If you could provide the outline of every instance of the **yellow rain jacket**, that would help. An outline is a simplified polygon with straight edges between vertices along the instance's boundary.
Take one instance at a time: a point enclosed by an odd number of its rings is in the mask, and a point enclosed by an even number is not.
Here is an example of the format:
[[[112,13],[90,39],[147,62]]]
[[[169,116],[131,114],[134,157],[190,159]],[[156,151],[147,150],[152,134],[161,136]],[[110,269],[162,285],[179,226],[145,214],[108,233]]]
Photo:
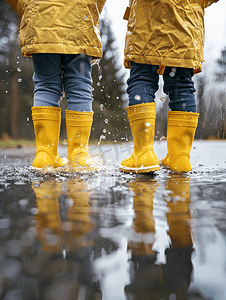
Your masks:
[[[49,53],[74,54],[83,53],[98,58],[102,57],[102,50],[99,29],[99,23],[100,15],[106,0],[5,0],[18,14],[21,20],[20,27],[20,37],[21,51],[24,56],[30,56],[34,53]]]
[[[126,68],[130,68],[130,62],[133,61],[139,63],[166,66],[193,68],[196,73],[202,70],[204,38],[204,8],[219,0],[130,0],[130,5],[125,14],[124,19],[128,19],[128,24],[125,43],[125,55],[124,64]]]

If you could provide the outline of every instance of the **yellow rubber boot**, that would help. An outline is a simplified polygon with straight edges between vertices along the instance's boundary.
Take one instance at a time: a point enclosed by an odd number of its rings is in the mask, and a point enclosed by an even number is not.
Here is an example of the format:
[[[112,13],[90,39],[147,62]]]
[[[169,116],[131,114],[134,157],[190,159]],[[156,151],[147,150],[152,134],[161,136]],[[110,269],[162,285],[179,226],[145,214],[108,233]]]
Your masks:
[[[56,168],[64,165],[68,162],[66,158],[61,159],[58,153],[58,147],[60,130],[61,118],[61,108],[45,106],[40,106],[36,107],[32,107],[32,117],[36,139],[36,156],[31,167],[35,169],[40,169],[46,166],[52,166]]]
[[[193,141],[198,122],[198,118],[199,114],[198,113],[175,111],[171,111],[168,113],[167,134],[167,156],[162,160],[161,165],[168,167],[172,170],[182,172],[187,172],[191,171],[190,154],[191,148]]]
[[[93,118],[93,112],[79,112],[68,110],[66,110],[66,126],[67,130],[68,148],[68,158],[70,166],[77,168],[81,167],[85,167],[89,166],[89,152],[88,145],[89,139]]]
[[[154,137],[155,131],[155,123],[156,113],[155,109],[156,103],[145,103],[127,107],[128,116],[134,142],[134,149],[132,155],[128,158],[123,160],[119,168],[120,170],[125,172],[140,173],[144,173],[156,171],[160,169],[158,159],[154,151],[153,146]]]

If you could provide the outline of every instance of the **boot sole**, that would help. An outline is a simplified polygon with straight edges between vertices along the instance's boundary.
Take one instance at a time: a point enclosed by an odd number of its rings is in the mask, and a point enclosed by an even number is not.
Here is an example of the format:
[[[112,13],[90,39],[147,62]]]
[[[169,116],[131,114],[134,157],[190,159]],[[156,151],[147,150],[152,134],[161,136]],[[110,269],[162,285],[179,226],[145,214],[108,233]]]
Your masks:
[[[47,165],[41,168],[35,167],[31,167],[31,170],[41,171],[42,169],[47,168],[53,168],[57,170],[59,167],[57,167],[57,168],[50,165]]]
[[[120,165],[119,168],[120,171],[131,173],[147,173],[154,172],[160,170],[160,166],[158,165],[153,166],[149,167],[132,168],[123,166]]]

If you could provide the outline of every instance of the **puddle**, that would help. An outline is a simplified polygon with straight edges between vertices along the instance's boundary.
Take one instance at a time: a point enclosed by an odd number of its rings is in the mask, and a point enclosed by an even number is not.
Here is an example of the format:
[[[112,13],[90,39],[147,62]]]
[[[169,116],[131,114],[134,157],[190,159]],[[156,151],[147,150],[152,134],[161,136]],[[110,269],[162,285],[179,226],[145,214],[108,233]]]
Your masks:
[[[106,300],[119,299],[185,299],[189,300],[205,299],[222,300],[226,299],[226,277],[225,272],[226,228],[225,224],[226,208],[225,196],[226,192],[226,175],[223,157],[212,158],[211,164],[205,161],[198,164],[193,160],[194,170],[187,174],[174,174],[166,170],[162,169],[153,176],[122,173],[118,171],[118,163],[124,153],[114,150],[114,158],[112,147],[107,146],[104,153],[108,166],[94,172],[66,172],[61,170],[54,172],[38,172],[31,169],[27,158],[20,157],[20,164],[17,164],[18,156],[12,156],[9,162],[0,164],[0,299],[57,299],[102,299]],[[198,143],[199,150],[202,144]],[[209,154],[212,151],[209,145]]]

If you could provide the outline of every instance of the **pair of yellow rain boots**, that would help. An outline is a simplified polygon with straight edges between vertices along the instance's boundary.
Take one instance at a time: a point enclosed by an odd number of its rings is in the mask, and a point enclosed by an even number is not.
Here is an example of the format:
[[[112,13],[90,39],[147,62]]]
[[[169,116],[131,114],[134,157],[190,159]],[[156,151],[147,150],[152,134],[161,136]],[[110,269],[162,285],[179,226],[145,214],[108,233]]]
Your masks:
[[[68,159],[59,157],[58,150],[61,120],[61,108],[44,106],[32,107],[32,117],[36,139],[36,156],[31,167],[34,169],[41,169],[46,166],[51,166],[57,168],[66,165],[67,163],[74,168],[78,166],[83,168],[87,166],[89,158],[88,144],[93,118],[93,112],[78,112],[66,110],[66,123],[68,143]]]
[[[156,105],[155,103],[145,103],[127,107],[128,116],[134,142],[134,147],[132,155],[128,158],[123,160],[119,168],[121,171],[133,173],[147,173],[157,171],[160,169],[160,165],[167,167],[174,171],[183,172],[188,172],[191,170],[190,157],[190,152],[195,132],[198,122],[198,113],[185,112],[179,111],[170,111],[168,114],[167,137],[167,156],[159,163],[158,159],[154,151],[153,146],[155,131],[155,123],[156,113],[155,109]]]

